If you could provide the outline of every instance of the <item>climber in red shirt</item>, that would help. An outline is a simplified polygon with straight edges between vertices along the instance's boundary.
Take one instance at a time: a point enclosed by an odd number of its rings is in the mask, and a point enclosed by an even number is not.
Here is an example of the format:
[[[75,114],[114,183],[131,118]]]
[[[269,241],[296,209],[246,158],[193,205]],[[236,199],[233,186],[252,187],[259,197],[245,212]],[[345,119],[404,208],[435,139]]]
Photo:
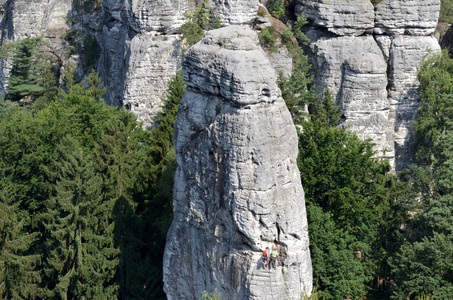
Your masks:
[[[266,247],[266,248],[263,252],[262,256],[263,264],[264,269],[268,268],[269,262],[269,247]]]

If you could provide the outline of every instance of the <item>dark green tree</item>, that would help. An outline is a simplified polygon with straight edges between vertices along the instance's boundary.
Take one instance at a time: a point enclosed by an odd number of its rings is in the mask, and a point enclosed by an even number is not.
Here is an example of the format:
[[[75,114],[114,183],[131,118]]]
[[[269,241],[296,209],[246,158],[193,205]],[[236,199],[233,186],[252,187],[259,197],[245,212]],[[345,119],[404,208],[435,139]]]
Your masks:
[[[279,75],[279,79],[278,84],[295,124],[300,124],[306,116],[306,113],[308,105],[315,103],[317,97],[312,84],[313,77],[310,73],[311,66],[308,62],[308,56],[304,55],[302,48],[299,45],[299,43],[303,44],[309,41],[306,35],[300,29],[308,22],[302,14],[297,20],[294,25],[294,27],[287,30],[282,34],[282,42],[288,49],[293,60],[293,72],[289,78],[285,78],[281,72]]]
[[[394,298],[411,297],[425,293],[432,295],[436,299],[449,299],[453,297],[453,189],[452,181],[453,171],[452,165],[453,159],[453,132],[448,130],[438,140],[432,151],[434,160],[430,167],[424,170],[420,169],[414,179],[414,187],[417,191],[422,210],[417,217],[413,227],[415,233],[414,238],[403,245],[397,255],[391,262],[397,283],[394,293]]]
[[[414,152],[423,160],[424,165],[420,167],[413,167],[405,174],[410,181],[421,208],[412,212],[413,218],[411,226],[412,234],[400,248],[396,256],[390,261],[396,285],[393,292],[393,298],[399,299],[408,297],[412,298],[425,293],[432,296],[436,299],[449,299],[453,297],[453,229],[451,225],[453,221],[453,187],[452,183],[453,175],[453,136],[452,125],[453,111],[451,107],[453,88],[452,81],[453,61],[445,51],[438,54],[432,54],[426,57],[419,72],[421,101],[421,107],[419,111],[419,117],[415,123],[416,133],[413,148]]]
[[[328,91],[321,102],[314,105],[309,118],[301,123],[303,130],[299,138],[299,156],[298,163],[305,192],[308,208],[311,244],[314,274],[314,280],[320,293],[328,299],[349,298],[355,299],[365,296],[370,288],[372,279],[378,267],[379,256],[378,245],[379,230],[384,221],[384,215],[389,209],[388,195],[389,195],[388,179],[390,168],[388,163],[374,159],[373,145],[368,141],[362,141],[353,133],[344,128],[336,127],[342,115]],[[326,234],[330,235],[331,239],[325,239]]]
[[[41,280],[40,275],[37,269],[40,263],[40,256],[31,252],[30,248],[37,237],[37,233],[30,234],[23,232],[24,220],[18,213],[18,205],[11,205],[9,197],[10,191],[5,187],[0,194],[0,298],[5,299],[35,299],[39,294],[39,290],[38,285]]]
[[[418,113],[419,115],[414,125],[416,131],[413,146],[413,150],[418,157],[428,162],[432,154],[432,150],[437,141],[446,130],[451,130],[453,114],[453,59],[450,58],[448,51],[444,50],[440,54],[431,54],[425,57],[418,75],[420,82],[419,90],[421,95],[421,106]]]
[[[47,88],[39,85],[39,78],[42,71],[46,64],[46,61],[37,52],[43,39],[39,38],[27,38],[17,42],[13,42],[12,46],[6,47],[1,56],[5,58],[12,57],[12,64],[8,80],[6,100],[17,101],[26,96],[38,96],[47,90]]]
[[[44,268],[47,286],[47,296],[51,298],[70,299],[94,298],[107,299],[116,299],[118,287],[114,280],[118,264],[118,257],[119,251],[114,244],[114,228],[111,216],[112,203],[105,201],[101,187],[102,181],[95,171],[92,163],[79,144],[73,138],[65,138],[57,148],[57,153],[49,168],[46,168],[48,175],[53,182],[53,194],[47,202],[47,212],[42,216],[46,229]]]
[[[135,154],[145,147],[131,138],[134,130],[139,130],[135,116],[123,110],[117,115],[118,119],[114,119],[106,126],[106,130],[101,140],[96,144],[94,157],[96,172],[102,180],[102,189],[105,196],[103,202],[110,203],[109,214],[110,222],[114,223],[114,239],[116,247],[120,250],[119,257],[119,263],[116,278],[119,288],[119,299],[143,299],[145,277],[142,269],[146,269],[146,256],[142,258],[140,250],[143,246],[143,234],[146,230],[136,214],[137,203],[133,201],[133,187],[135,183],[134,171],[140,163],[136,158]]]

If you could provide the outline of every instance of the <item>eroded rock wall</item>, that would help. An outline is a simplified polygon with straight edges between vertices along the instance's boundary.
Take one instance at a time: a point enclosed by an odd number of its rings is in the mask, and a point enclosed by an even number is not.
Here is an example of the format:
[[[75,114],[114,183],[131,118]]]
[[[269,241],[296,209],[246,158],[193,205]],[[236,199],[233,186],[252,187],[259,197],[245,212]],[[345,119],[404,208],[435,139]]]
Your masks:
[[[417,74],[422,58],[430,51],[439,51],[440,47],[433,35],[437,22],[441,0],[381,0],[374,7],[370,0],[340,0],[336,1],[318,0],[297,0],[296,15],[305,14],[311,24],[307,33],[311,40],[310,48],[316,83],[319,94],[329,88],[344,112],[344,125],[355,131],[363,138],[371,138],[376,145],[377,156],[389,159],[395,170],[401,171],[414,161],[408,149],[419,100]]]
[[[183,72],[187,90],[181,102],[175,127],[175,148],[177,156],[177,167],[174,190],[174,219],[168,234],[164,260],[164,283],[168,299],[199,299],[203,290],[221,292],[223,299],[299,299],[302,293],[311,293],[312,276],[304,195],[296,160],[298,150],[296,130],[276,83],[277,75],[259,44],[257,34],[247,26],[230,26],[208,32],[202,41],[187,51],[183,64]],[[277,248],[282,259],[275,270],[264,270],[260,257],[266,247]]]
[[[201,1],[189,0],[104,0],[103,5],[105,16],[101,37],[103,48],[100,61],[100,70],[108,87],[106,102],[111,105],[118,106],[124,106],[138,116],[139,121],[143,121],[146,128],[152,128],[151,118],[155,117],[160,108],[166,89],[168,81],[181,67],[182,47],[177,30],[186,20],[184,14],[193,11]],[[251,23],[256,13],[258,6],[258,0],[250,1],[222,0],[210,0],[206,2],[209,7],[213,8],[213,14],[220,19],[223,25]]]

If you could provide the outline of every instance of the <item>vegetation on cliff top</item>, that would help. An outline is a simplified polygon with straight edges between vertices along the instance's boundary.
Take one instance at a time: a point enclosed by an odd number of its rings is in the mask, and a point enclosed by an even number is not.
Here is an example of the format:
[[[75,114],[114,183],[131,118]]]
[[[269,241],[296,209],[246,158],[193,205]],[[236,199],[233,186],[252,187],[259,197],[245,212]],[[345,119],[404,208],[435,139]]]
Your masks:
[[[173,176],[176,166],[173,145],[173,127],[179,101],[185,91],[180,72],[170,82],[163,109],[156,121],[158,128],[145,132],[132,114],[105,105],[102,100],[105,89],[94,71],[85,78],[85,84],[75,82],[71,65],[64,73],[64,85],[58,86],[49,66],[36,52],[40,38],[20,41],[2,49],[2,53],[13,58],[7,100],[0,103],[0,286],[0,297],[6,299],[84,298],[105,297],[111,299],[166,299],[162,287],[162,259],[167,231],[172,219],[172,196]],[[313,93],[307,58],[299,46],[305,38],[301,31],[305,19],[301,19],[281,37],[295,60],[295,70],[289,79],[281,77],[279,84],[295,123],[303,128],[299,136],[300,153],[298,163],[306,196],[314,280],[319,296],[328,299],[413,299],[422,295],[439,299],[453,299],[453,202],[452,135],[453,61],[447,52],[427,57],[419,73],[421,102],[413,149],[423,163],[422,167],[414,166],[397,178],[389,172],[389,163],[373,158],[373,145],[345,129],[336,127],[342,115],[328,91],[322,97]],[[204,1],[181,30],[190,44],[202,38],[203,31],[218,25]],[[28,107],[18,107],[16,101],[29,94],[38,99]],[[281,17],[282,1],[277,0],[270,12]],[[449,16],[447,0],[442,0],[441,16]],[[206,294],[208,300],[220,297],[217,293]]]

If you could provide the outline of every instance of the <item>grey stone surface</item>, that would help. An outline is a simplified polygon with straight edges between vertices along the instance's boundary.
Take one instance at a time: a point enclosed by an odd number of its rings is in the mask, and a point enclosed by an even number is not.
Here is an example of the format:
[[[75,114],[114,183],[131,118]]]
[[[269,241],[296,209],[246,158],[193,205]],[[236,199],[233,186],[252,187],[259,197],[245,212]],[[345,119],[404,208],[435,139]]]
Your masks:
[[[213,14],[221,19],[223,25],[245,24],[249,24],[253,21],[256,16],[258,10],[259,0],[249,0],[245,1],[239,0],[210,0],[208,2],[213,9]]]
[[[375,144],[376,156],[387,158],[396,171],[401,171],[414,161],[408,149],[418,106],[417,75],[422,57],[430,51],[439,51],[439,44],[432,34],[435,30],[440,7],[440,0],[382,0],[374,8],[363,1],[298,0],[297,13],[304,13],[313,24],[307,32],[311,40],[310,55],[314,67],[315,83],[319,94],[329,88],[340,105],[345,117],[342,126],[346,126],[355,131],[364,139],[371,138]],[[365,16],[374,21],[370,22],[364,21]]]
[[[187,51],[183,64],[183,72],[187,90],[181,102],[175,127],[175,148],[177,156],[177,167],[174,190],[174,220],[168,233],[164,261],[164,286],[168,299],[199,299],[203,290],[210,292],[216,289],[226,299],[298,299],[303,292],[311,293],[312,275],[304,197],[299,172],[296,165],[297,149],[297,132],[276,83],[277,76],[264,52],[259,46],[256,33],[247,26],[230,26],[208,32],[203,40]],[[260,258],[266,246],[278,248],[282,260],[275,270],[263,270]]]
[[[71,0],[51,0],[47,1],[39,0],[17,0],[13,1],[10,1],[6,14],[7,16],[4,22],[9,24],[11,34],[7,37],[3,37],[3,42],[20,40],[27,37],[32,37],[41,36],[47,30],[68,30],[69,28],[65,18],[69,16],[71,9]]]
[[[300,15],[304,13],[306,18],[312,21],[314,25],[323,27],[328,29],[329,31],[338,35],[358,36],[363,34],[367,31],[372,30],[374,26],[374,11],[373,6],[369,0],[298,0],[296,7],[296,14]]]
[[[128,69],[125,78],[124,87],[125,85],[123,104],[132,112],[137,115],[139,121],[144,123],[145,128],[151,128],[153,125],[151,121],[153,117],[156,117],[162,103],[161,98],[165,96],[166,86],[169,79],[180,69],[181,51],[179,37],[175,35],[163,35],[157,36],[147,33],[137,35],[130,41],[129,48],[130,55]]]
[[[375,17],[376,21],[375,28],[375,32],[380,34],[384,32],[388,34],[395,35],[405,34],[410,35],[429,35],[434,33],[438,20],[440,8],[440,0],[382,0],[376,7]]]
[[[389,83],[388,87],[389,95],[389,102],[391,106],[391,113],[392,117],[390,121],[393,125],[393,134],[395,142],[396,154],[396,169],[401,170],[414,161],[409,152],[408,146],[413,129],[413,123],[416,117],[416,113],[419,107],[419,95],[417,90],[419,85],[417,75],[422,59],[427,53],[428,49],[435,52],[440,51],[440,47],[435,37],[431,36],[407,36],[403,35],[394,37],[390,50],[389,71]]]

